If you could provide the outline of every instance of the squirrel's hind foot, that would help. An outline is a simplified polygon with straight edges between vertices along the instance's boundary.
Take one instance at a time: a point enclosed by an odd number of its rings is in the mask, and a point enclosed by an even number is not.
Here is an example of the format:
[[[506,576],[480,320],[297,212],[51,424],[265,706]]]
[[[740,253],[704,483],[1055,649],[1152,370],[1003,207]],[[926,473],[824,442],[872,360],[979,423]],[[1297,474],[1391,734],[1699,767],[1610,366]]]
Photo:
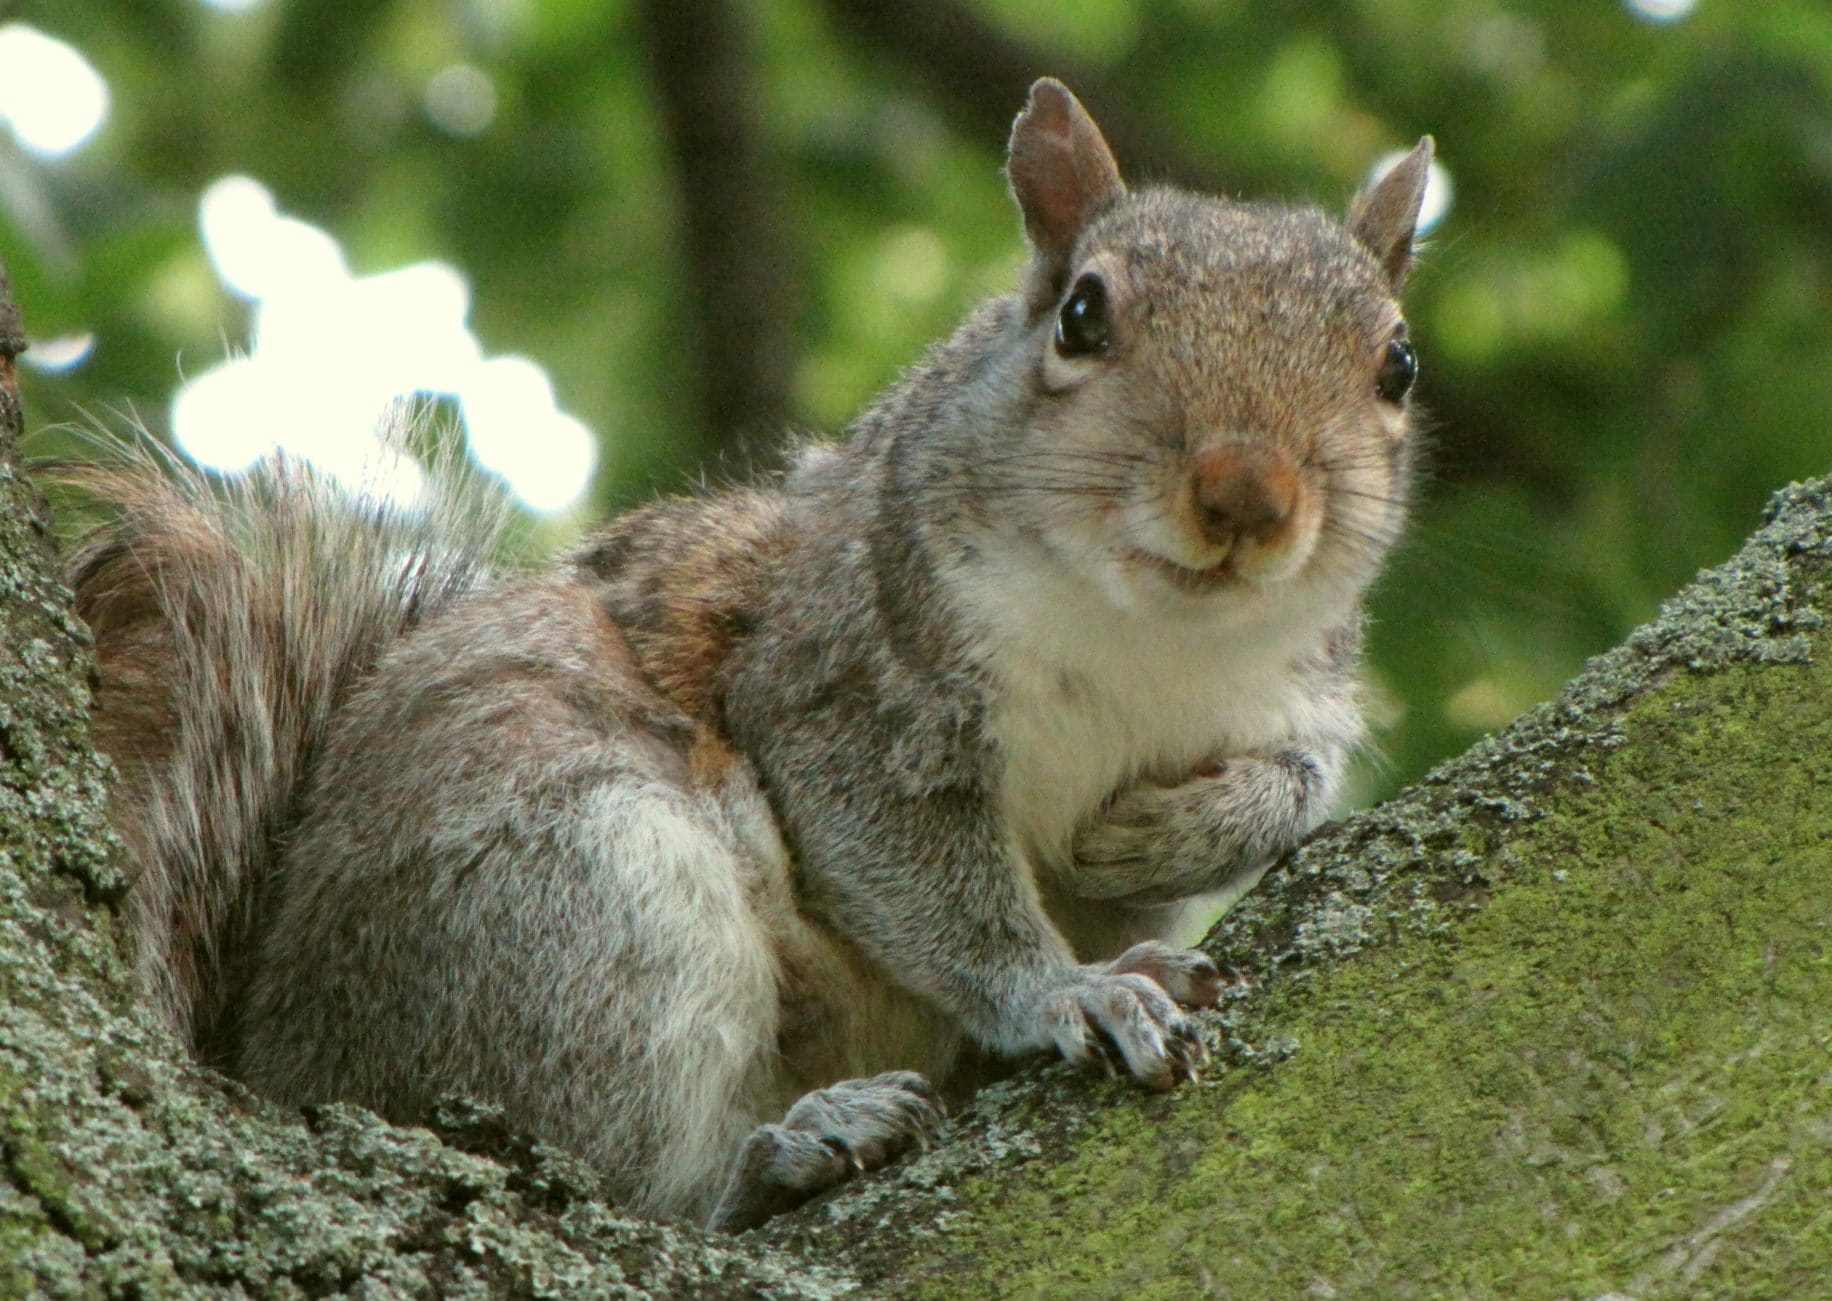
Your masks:
[[[865,1079],[847,1080],[803,1095],[779,1123],[762,1125],[750,1135],[739,1152],[728,1183],[708,1223],[712,1229],[734,1232],[752,1228],[859,1173],[883,1166],[914,1146],[927,1150],[943,1124],[945,1108],[938,1091],[924,1077],[912,1072],[892,1072]]]

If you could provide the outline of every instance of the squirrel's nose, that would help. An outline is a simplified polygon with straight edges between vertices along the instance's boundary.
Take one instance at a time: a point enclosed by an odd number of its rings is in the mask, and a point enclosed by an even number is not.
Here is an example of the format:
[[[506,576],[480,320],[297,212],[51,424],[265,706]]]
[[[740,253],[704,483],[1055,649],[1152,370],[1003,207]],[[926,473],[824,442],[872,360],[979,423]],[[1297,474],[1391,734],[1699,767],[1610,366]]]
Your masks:
[[[1274,451],[1237,447],[1207,450],[1195,457],[1193,506],[1197,530],[1213,545],[1230,547],[1244,540],[1264,544],[1274,541],[1291,520],[1299,492],[1298,472],[1288,456]]]

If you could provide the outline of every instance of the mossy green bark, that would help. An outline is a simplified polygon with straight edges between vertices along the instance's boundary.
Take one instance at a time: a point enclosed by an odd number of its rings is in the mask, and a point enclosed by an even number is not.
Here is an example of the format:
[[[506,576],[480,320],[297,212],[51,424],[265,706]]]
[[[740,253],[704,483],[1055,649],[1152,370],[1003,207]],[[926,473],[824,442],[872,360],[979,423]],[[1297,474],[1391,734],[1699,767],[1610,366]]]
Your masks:
[[[1253,1019],[1258,1036],[1290,1041],[1292,1056],[1269,1069],[1236,1071],[1185,1097],[1114,1108],[1066,1161],[975,1206],[985,1220],[948,1241],[989,1281],[981,1292],[938,1260],[922,1267],[936,1295],[1075,1293],[1181,1297],[1197,1290],[1268,1296],[1304,1294],[1557,1296],[1650,1293],[1803,1296],[1832,1278],[1832,825],[1825,792],[1832,786],[1831,670],[1823,665],[1776,674],[1739,669],[1710,684],[1714,705],[1677,718],[1663,696],[1627,721],[1624,748],[1600,765],[1598,790],[1514,839],[1504,885],[1450,937],[1417,939],[1357,958],[1270,998]],[[1816,701],[1805,750],[1776,756],[1773,739],[1796,729]],[[1733,765],[1746,771],[1730,795],[1720,783]]]
[[[780,1240],[850,1239],[844,1259],[880,1293],[919,1296],[1198,1296],[1800,1297],[1832,1280],[1832,639],[1825,627],[1832,520],[1824,484],[1796,491],[1769,530],[1551,705],[1397,800],[1322,837],[1226,918],[1208,943],[1248,975],[1212,1026],[1221,1060],[1202,1083],[1161,1098],[1081,1085],[1061,1070],[990,1093],[946,1146],[885,1187],[864,1189],[775,1230]]]

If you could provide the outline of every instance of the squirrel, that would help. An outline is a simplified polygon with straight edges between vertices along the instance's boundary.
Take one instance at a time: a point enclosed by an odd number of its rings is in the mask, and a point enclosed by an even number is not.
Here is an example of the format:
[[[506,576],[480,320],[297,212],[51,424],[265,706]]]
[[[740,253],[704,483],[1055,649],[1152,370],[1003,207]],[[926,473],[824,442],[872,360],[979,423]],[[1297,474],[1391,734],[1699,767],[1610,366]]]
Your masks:
[[[1429,137],[1353,200],[1346,215],[1126,186],[1095,121],[1060,82],[1040,79],[1014,123],[1006,168],[1030,251],[1016,292],[987,302],[865,411],[844,443],[809,446],[774,480],[635,508],[535,574],[495,569],[500,508],[456,492],[426,510],[365,498],[284,460],[226,488],[146,455],[70,472],[112,511],[72,552],[68,578],[98,646],[97,742],[121,773],[113,820],[135,875],[130,904],[141,972],[162,1015],[199,1056],[285,1105],[347,1100],[411,1122],[452,1092],[499,1104],[511,1125],[579,1152],[627,1209],[740,1231],[935,1136],[951,1080],[977,1052],[1107,1061],[1154,1090],[1193,1076],[1205,1054],[1191,1011],[1218,1001],[1216,964],[1169,941],[1188,900],[1253,878],[1325,819],[1364,732],[1356,684],[1361,601],[1405,517],[1415,356],[1399,306],[1432,149]]]

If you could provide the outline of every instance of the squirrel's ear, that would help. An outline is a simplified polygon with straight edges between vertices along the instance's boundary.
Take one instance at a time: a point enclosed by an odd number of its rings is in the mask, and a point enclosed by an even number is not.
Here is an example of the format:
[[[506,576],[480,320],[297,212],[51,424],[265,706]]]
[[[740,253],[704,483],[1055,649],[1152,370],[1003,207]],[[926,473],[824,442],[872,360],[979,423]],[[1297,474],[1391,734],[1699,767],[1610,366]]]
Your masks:
[[[1006,172],[1038,264],[1055,292],[1066,274],[1068,258],[1082,230],[1099,209],[1125,192],[1118,168],[1097,125],[1075,97],[1061,82],[1046,77],[1033,83],[1026,108],[1016,118],[1010,140]]]
[[[1426,136],[1378,180],[1356,196],[1349,208],[1349,228],[1358,241],[1374,254],[1397,290],[1411,265],[1415,230],[1425,191],[1434,150],[1433,138]]]

